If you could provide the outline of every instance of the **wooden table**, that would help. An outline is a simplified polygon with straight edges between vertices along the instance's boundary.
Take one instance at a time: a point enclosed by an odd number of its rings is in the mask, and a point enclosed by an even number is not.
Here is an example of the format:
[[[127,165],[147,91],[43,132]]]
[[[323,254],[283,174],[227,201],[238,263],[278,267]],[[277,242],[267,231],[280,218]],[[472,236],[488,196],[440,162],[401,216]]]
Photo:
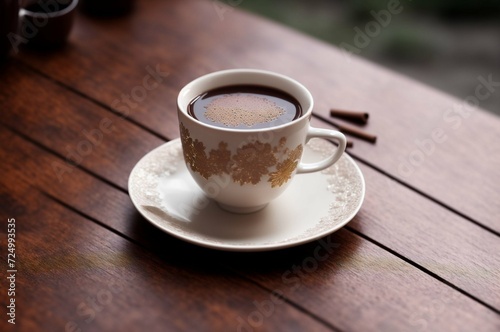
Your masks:
[[[53,52],[21,51],[2,66],[0,76],[1,203],[0,241],[2,262],[0,331],[325,331],[334,330],[381,331],[500,331],[500,118],[466,105],[500,91],[497,76],[478,78],[478,88],[462,98],[454,98],[292,30],[228,6],[205,0],[139,1],[131,16],[105,20],[78,15],[67,47]],[[203,74],[225,68],[259,68],[279,72],[299,80],[310,89],[316,101],[315,112],[326,117],[330,108],[369,111],[371,120],[365,129],[379,136],[376,145],[353,138],[354,146],[348,151],[362,169],[367,185],[365,202],[357,216],[342,229],[321,240],[334,245],[327,259],[308,272],[300,267],[313,254],[318,242],[278,251],[255,253],[233,253],[207,249],[185,243],[156,229],[136,212],[127,193],[127,178],[133,166],[148,151],[179,136],[175,106],[177,93],[184,84]],[[7,283],[8,232],[15,228],[15,283]],[[15,298],[15,325],[8,324],[7,307]],[[15,285],[15,295],[8,295],[9,286]],[[314,125],[329,126],[315,118]]]

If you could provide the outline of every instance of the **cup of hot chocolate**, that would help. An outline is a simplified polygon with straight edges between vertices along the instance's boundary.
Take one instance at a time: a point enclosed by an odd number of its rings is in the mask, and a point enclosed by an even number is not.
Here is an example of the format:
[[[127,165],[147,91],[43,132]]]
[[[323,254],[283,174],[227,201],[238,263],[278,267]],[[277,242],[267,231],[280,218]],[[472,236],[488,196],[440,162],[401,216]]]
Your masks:
[[[343,154],[346,146],[346,137],[338,131],[311,127],[310,120],[314,103],[311,93],[301,84],[292,78],[273,72],[251,69],[233,69],[215,72],[198,78],[188,84],[180,91],[177,101],[179,123],[184,159],[190,174],[206,195],[216,201],[223,209],[238,213],[248,213],[260,210],[285,190],[296,174],[320,171],[333,165]],[[332,143],[332,152],[326,159],[312,163],[305,163],[301,161],[305,145],[310,138],[321,138],[337,142],[337,148]]]

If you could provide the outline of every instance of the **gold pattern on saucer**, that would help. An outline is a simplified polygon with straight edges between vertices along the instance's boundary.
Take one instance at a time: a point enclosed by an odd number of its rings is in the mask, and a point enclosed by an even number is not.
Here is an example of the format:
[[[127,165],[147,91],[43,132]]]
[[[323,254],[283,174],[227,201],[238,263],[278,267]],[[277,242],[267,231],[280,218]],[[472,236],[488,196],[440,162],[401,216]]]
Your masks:
[[[189,130],[180,122],[181,143],[182,141],[184,159],[191,170],[198,173],[206,179],[214,175],[229,174],[233,180],[241,185],[248,184],[258,184],[261,180],[263,176],[268,176],[268,180],[273,188],[282,186],[290,179],[297,166],[302,154],[303,147],[300,143],[294,150],[290,151],[285,146],[287,138],[285,137],[280,138],[278,145],[273,147],[268,143],[263,143],[257,140],[246,143],[239,147],[234,155],[227,149],[228,145],[226,142],[219,142],[217,149],[211,149],[207,154],[205,145],[198,140],[191,137]]]

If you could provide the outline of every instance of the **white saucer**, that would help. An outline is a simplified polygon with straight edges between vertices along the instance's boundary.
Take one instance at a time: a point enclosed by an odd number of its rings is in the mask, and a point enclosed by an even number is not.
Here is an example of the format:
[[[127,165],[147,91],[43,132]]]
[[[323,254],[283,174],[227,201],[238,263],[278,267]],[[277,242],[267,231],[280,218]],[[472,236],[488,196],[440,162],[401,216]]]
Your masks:
[[[138,162],[130,174],[128,187],[131,199],[136,208],[148,221],[165,232],[188,242],[215,249],[231,251],[258,251],[279,249],[294,246],[318,239],[339,229],[348,223],[360,209],[365,193],[365,185],[362,173],[353,160],[346,154],[334,165],[321,172],[296,175],[286,191],[262,210],[251,214],[234,214],[223,210],[205,196],[191,177],[184,163],[180,139],[175,139],[151,151]],[[309,162],[318,160],[332,149],[331,144],[323,140],[314,139],[305,147],[304,160]]]

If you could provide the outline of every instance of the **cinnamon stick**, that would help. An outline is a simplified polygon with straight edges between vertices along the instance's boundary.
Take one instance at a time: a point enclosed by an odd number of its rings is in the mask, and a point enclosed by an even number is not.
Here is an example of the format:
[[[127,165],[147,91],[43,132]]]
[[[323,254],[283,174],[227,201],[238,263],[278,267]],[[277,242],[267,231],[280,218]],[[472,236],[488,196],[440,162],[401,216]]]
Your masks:
[[[355,127],[338,123],[331,120],[318,114],[314,113],[312,115],[323,121],[335,127],[341,132],[347,135],[350,135],[364,140],[373,143],[375,143],[377,139],[377,136],[370,133],[365,132]]]
[[[357,128],[352,126],[337,123],[337,122],[330,121],[330,125],[331,124],[336,127],[341,132],[348,135],[354,136],[369,142],[374,143],[376,142],[377,136],[370,133],[368,133]]]
[[[346,148],[352,148],[354,143],[352,143],[354,142],[348,139],[346,139]],[[333,141],[329,141],[336,146],[338,146],[337,142]]]
[[[350,111],[334,109],[330,109],[330,116],[334,117],[348,121],[364,125],[368,122],[369,114],[365,112]]]

